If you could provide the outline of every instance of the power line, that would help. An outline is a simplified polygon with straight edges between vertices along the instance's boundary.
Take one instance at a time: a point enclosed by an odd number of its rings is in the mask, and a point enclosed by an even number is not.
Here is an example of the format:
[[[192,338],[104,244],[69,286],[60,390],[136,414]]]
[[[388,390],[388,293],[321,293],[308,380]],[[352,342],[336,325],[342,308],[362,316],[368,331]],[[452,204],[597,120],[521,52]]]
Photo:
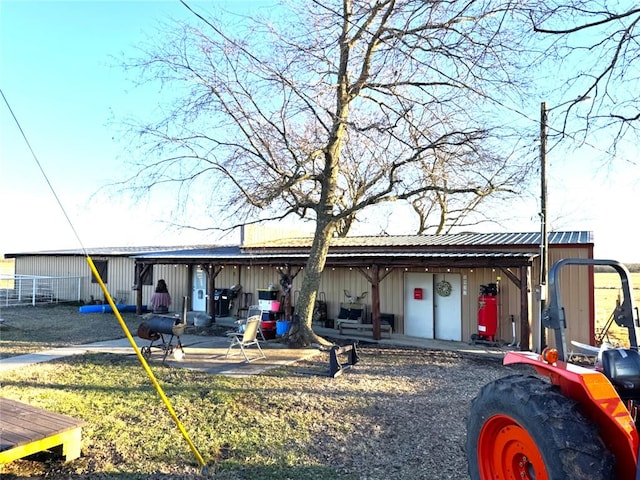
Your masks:
[[[612,153],[597,146],[589,142],[585,139],[578,138],[576,135],[568,133],[564,130],[560,130],[548,125],[547,128],[557,134],[561,134],[563,138],[567,138],[578,144],[581,144],[589,147],[605,155],[612,155]],[[490,99],[495,103],[501,107],[506,109],[511,112],[521,116],[525,119],[537,123],[541,121],[515,108],[511,107],[496,99]],[[637,165],[637,162],[628,158],[624,158],[624,160],[632,165]],[[552,150],[558,145],[559,141],[548,150]]]
[[[76,238],[85,256],[88,256],[87,252],[72,222],[46,173],[30,143],[21,125],[13,111],[2,89],[0,87],[0,93],[12,117],[24,140],[30,152],[45,180],[50,190]]]
[[[120,325],[157,392],[189,447],[201,466],[204,474],[207,469],[206,463],[195,445],[190,438],[186,430],[180,421],[170,402],[142,354],[121,315],[116,305],[92,259],[85,248],[73,224],[34,151],[27,137],[1,88],[0,93],[32,155],[51,191],[81,247],[85,257],[94,276],[100,286]]]

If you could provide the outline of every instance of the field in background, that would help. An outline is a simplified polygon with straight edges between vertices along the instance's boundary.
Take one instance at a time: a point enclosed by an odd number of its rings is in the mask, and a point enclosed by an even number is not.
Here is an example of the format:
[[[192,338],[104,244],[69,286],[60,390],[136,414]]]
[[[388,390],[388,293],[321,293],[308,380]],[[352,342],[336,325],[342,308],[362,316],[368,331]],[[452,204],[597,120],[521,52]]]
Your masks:
[[[0,274],[14,275],[14,269],[15,261],[12,257],[11,259],[0,259]]]
[[[15,259],[0,259],[0,278],[4,276],[14,276],[14,271]],[[5,288],[9,288],[7,289],[13,288],[13,280],[4,280],[0,279],[0,289]]]
[[[601,331],[605,326],[616,306],[618,300],[621,295],[621,287],[619,277],[616,273],[609,273],[597,272],[595,275],[595,307],[596,339],[598,339]],[[619,344],[628,346],[626,329],[622,329],[613,322],[612,326],[608,331],[608,341],[606,337],[604,340],[614,344]],[[640,306],[640,272],[631,273],[631,282],[633,289],[633,295],[636,306]]]

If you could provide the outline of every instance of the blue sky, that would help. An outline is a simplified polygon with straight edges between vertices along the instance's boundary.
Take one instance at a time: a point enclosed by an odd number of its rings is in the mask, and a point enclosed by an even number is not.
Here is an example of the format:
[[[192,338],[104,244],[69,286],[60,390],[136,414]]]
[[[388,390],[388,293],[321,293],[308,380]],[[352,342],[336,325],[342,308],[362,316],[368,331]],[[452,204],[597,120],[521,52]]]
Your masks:
[[[162,199],[134,202],[119,198],[117,190],[98,191],[102,187],[122,178],[124,161],[122,144],[118,140],[121,127],[118,122],[131,115],[141,118],[158,104],[157,91],[135,87],[132,76],[120,66],[122,55],[132,56],[159,24],[169,18],[185,18],[191,14],[177,1],[108,2],[4,1],[0,2],[0,85],[47,175],[85,246],[119,245],[179,244],[208,241],[207,236],[167,231],[166,214],[171,205]],[[30,153],[4,102],[0,108],[1,144],[0,188],[6,208],[3,223],[11,234],[0,239],[0,253],[38,249],[75,248],[79,245]]]
[[[159,92],[149,87],[139,88],[134,85],[135,76],[124,71],[119,60],[122,56],[135,56],[137,47],[155,34],[156,27],[168,18],[191,19],[191,15],[179,1],[108,2],[0,0],[0,85],[77,232],[84,246],[147,245],[171,245],[213,242],[217,237],[195,232],[168,229],[166,221],[174,206],[169,199],[157,196],[141,201],[126,200],[115,189],[99,190],[126,174],[124,145],[118,141],[122,119],[131,116],[143,118],[157,106]],[[582,151],[550,151],[549,202],[553,228],[568,230],[594,230],[597,256],[639,262],[635,234],[639,218],[631,211],[637,203],[638,180],[637,164],[620,162],[614,170],[596,169],[591,160],[599,154],[586,146]],[[3,234],[0,238],[0,253],[78,247],[79,243],[60,210],[7,108],[3,101],[0,106],[0,189],[3,207]],[[537,231],[539,226],[535,193],[514,207],[520,214],[502,228],[517,231]],[[248,11],[267,2],[223,2]],[[531,121],[538,119],[540,99],[531,99]],[[202,7],[204,2],[189,2],[195,7]],[[635,151],[628,151],[629,158],[635,158]],[[390,229],[389,233],[409,233]],[[499,231],[498,226],[486,231]]]

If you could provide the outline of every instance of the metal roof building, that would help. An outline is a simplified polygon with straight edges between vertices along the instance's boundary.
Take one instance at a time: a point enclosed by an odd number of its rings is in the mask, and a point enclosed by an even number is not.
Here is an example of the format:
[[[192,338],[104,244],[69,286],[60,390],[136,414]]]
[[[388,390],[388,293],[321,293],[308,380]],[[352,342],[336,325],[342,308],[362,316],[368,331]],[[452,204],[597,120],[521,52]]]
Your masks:
[[[333,238],[328,253],[319,294],[326,300],[330,317],[336,317],[347,290],[356,294],[372,291],[367,300],[369,322],[373,314],[386,313],[394,316],[394,331],[408,335],[445,339],[466,340],[477,330],[478,292],[485,284],[497,284],[500,288],[497,336],[511,341],[513,322],[517,326],[519,342],[523,348],[538,347],[535,332],[539,330],[538,294],[541,236],[539,232],[515,233],[465,233],[442,235],[369,236]],[[248,242],[242,245],[206,245],[163,247],[134,247],[16,253],[5,256],[16,259],[16,273],[45,274],[77,274],[81,271],[90,278],[82,261],[75,263],[87,254],[108,266],[109,288],[124,294],[125,290],[135,295],[135,303],[142,305],[153,289],[153,282],[162,277],[168,281],[174,297],[191,297],[192,309],[216,313],[214,290],[241,285],[243,294],[235,303],[235,313],[247,302],[255,302],[259,289],[279,284],[280,276],[284,271],[295,272],[291,302],[295,305],[295,292],[300,286],[312,238],[302,237]],[[579,312],[580,320],[570,323],[569,337],[588,344],[593,337],[593,273],[587,269],[571,269],[564,276],[568,286],[566,304]],[[566,257],[593,258],[593,234],[587,231],[549,232],[549,255],[551,263]],[[438,295],[437,286],[443,282],[452,285],[452,295],[446,298]],[[88,280],[84,291],[86,295],[99,295],[99,291]],[[411,297],[419,289],[425,292],[422,301]]]

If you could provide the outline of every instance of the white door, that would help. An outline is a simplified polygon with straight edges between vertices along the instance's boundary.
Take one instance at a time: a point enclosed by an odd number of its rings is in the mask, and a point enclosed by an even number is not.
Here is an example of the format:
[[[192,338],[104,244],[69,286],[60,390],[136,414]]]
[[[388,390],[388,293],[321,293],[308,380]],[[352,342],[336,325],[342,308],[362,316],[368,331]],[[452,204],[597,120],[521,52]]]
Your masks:
[[[434,274],[434,299],[435,339],[462,341],[461,297],[461,278],[459,274]]]
[[[410,336],[425,338],[434,338],[433,297],[433,274],[427,273],[406,272],[405,277],[404,321],[404,334]]]
[[[208,297],[207,292],[207,276],[205,271],[202,268],[198,267],[193,270],[193,275],[192,282],[193,286],[192,295],[192,310],[198,312],[206,312],[207,308],[207,301]]]

